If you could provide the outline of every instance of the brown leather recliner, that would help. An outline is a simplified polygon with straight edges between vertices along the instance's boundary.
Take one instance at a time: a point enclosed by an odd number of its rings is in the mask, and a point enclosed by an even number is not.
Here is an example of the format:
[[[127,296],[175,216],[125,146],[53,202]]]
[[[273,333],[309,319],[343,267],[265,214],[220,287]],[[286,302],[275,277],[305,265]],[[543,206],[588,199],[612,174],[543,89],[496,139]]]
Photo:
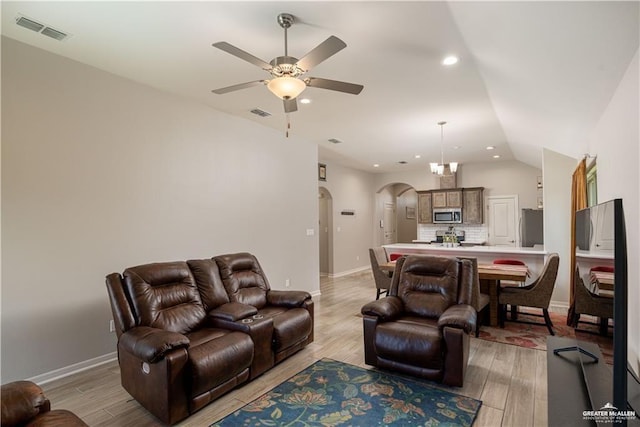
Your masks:
[[[273,335],[272,339],[275,364],[302,348],[313,341],[313,302],[307,292],[299,291],[283,291],[271,290],[268,280],[255,256],[248,253],[239,253],[215,257],[227,293],[232,303],[239,303],[255,307],[257,311],[256,315],[273,320]]]
[[[51,410],[51,405],[49,400],[45,396],[41,388],[36,384],[30,381],[15,381],[1,386],[0,394],[1,404],[1,420],[0,425],[3,427],[42,426],[61,427],[88,427],[78,416],[67,410],[61,409]]]
[[[398,260],[390,289],[389,296],[369,303],[362,307],[364,334],[365,364],[437,381],[454,386],[462,386],[469,356],[469,335],[476,327],[476,310],[471,305],[473,279],[471,262],[467,260],[425,255],[410,255]]]
[[[297,291],[271,291],[255,257],[242,253],[201,260],[148,264],[126,269],[122,275],[114,273],[107,276],[107,284],[118,340],[117,346],[122,386],[144,407],[166,424],[174,424],[237,386],[261,374],[279,361],[313,341],[313,303],[309,293]],[[236,286],[243,295],[247,290],[248,298],[226,292]],[[273,303],[271,307],[261,302],[260,294],[264,295],[265,301]],[[225,280],[221,277],[219,265],[225,272]],[[262,287],[256,285],[261,279]]]

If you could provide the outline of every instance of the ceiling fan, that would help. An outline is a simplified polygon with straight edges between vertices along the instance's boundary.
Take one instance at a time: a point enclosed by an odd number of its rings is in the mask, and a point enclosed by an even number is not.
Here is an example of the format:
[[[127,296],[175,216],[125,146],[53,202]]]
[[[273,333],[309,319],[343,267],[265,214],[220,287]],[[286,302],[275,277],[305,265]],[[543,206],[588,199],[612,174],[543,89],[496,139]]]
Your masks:
[[[213,46],[257,66],[270,73],[273,78],[253,81],[230,86],[213,90],[213,93],[222,94],[262,84],[267,85],[270,91],[283,100],[284,104],[284,111],[288,113],[297,111],[297,104],[296,97],[307,87],[312,87],[337,91],[357,95],[363,90],[362,85],[314,77],[303,77],[309,70],[346,47],[346,43],[332,35],[300,59],[288,55],[287,34],[287,29],[291,27],[294,21],[293,15],[286,13],[280,13],[277,18],[278,23],[284,30],[284,56],[280,56],[273,59],[268,63],[226,42],[216,42]]]

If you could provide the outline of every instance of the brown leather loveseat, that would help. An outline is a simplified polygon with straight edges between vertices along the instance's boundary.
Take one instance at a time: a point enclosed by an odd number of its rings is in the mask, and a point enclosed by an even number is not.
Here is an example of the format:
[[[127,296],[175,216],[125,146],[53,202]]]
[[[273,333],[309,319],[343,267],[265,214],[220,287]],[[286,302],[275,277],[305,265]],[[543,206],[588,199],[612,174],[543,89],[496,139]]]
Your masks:
[[[122,274],[112,273],[106,279],[118,340],[117,348],[123,387],[147,410],[167,424],[176,423],[237,386],[256,377],[313,341],[313,302],[309,293],[300,291],[273,291],[256,258],[249,253],[236,253],[207,259],[149,264],[128,268]]]
[[[364,336],[365,363],[380,368],[392,370],[454,386],[462,386],[469,356],[470,333],[476,329],[477,311],[471,306],[474,281],[472,264],[469,260],[425,255],[410,255],[398,259],[392,281],[389,296],[369,303],[362,307]]]

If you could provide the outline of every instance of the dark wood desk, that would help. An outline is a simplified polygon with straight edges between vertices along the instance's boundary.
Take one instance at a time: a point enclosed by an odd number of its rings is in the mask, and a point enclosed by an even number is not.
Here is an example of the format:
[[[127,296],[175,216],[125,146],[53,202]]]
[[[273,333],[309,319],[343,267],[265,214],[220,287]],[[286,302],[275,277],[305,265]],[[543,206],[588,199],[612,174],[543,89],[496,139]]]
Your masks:
[[[494,326],[498,325],[498,293],[501,280],[524,282],[528,275],[528,268],[525,266],[520,266],[497,264],[478,264],[478,270],[479,278],[481,282],[481,288],[487,287],[489,292],[490,302],[489,308],[490,312],[490,325]],[[394,260],[380,265],[380,268],[385,271],[394,271],[396,263]]]

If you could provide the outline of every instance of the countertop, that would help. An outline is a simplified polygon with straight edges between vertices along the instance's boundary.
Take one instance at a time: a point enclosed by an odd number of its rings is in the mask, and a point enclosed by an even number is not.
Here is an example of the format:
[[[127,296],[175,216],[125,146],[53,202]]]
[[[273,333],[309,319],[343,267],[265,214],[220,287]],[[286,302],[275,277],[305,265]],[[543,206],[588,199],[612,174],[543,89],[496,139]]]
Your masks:
[[[576,258],[590,258],[598,260],[598,259],[605,260],[614,260],[614,251],[606,251],[602,250],[598,251],[592,251],[576,250]]]
[[[547,255],[547,251],[542,247],[516,247],[494,246],[466,246],[446,247],[440,244],[410,243],[395,243],[397,244],[383,245],[384,248],[390,251],[393,250],[404,250],[420,252],[424,251],[451,252],[481,253],[492,254],[502,253],[507,254],[538,255]]]
[[[459,243],[463,246],[481,246],[486,244],[486,242],[485,241],[481,241],[463,240],[463,241]],[[412,240],[413,243],[432,244],[438,244],[434,242],[427,240]]]

